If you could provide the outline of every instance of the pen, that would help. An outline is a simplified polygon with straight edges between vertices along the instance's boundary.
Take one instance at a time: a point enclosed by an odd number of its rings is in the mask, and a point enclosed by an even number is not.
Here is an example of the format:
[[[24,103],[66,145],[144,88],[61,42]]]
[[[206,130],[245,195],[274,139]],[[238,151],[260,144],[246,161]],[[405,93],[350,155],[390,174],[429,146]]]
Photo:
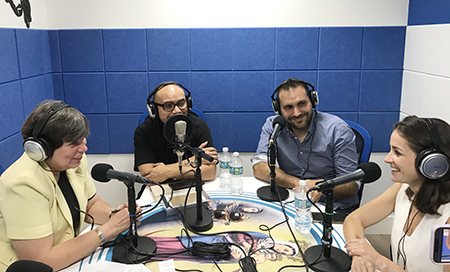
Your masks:
[[[113,209],[115,210],[110,210],[110,214],[109,217],[110,219],[112,215],[122,210],[123,209]]]

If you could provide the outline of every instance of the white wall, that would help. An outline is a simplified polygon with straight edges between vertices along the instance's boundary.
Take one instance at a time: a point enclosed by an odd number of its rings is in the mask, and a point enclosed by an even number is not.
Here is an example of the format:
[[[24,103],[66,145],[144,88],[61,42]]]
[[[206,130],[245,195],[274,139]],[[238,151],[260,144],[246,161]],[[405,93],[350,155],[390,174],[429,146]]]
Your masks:
[[[47,5],[46,0],[30,0],[31,8],[31,14],[32,20],[30,28],[35,29],[47,29],[48,27],[47,18],[48,20],[47,11]],[[0,1],[0,27],[5,28],[26,28],[24,21],[23,16],[19,17],[16,16],[13,11],[9,4],[4,1]],[[21,2],[18,0],[13,0],[16,6]]]
[[[450,109],[449,105],[450,97],[450,24],[442,25],[408,26],[406,38],[401,107],[402,116],[414,114],[423,117],[438,117],[450,123]]]
[[[112,0],[32,0],[31,4],[32,10],[32,19],[31,28],[42,29],[132,28],[209,28],[232,27],[281,27],[304,26],[406,26],[407,20],[408,0],[377,0],[318,0],[314,1],[306,0],[239,0],[221,1],[199,0],[138,0],[134,1]],[[0,27],[24,28],[23,18],[16,18],[8,4],[3,1],[0,5]]]

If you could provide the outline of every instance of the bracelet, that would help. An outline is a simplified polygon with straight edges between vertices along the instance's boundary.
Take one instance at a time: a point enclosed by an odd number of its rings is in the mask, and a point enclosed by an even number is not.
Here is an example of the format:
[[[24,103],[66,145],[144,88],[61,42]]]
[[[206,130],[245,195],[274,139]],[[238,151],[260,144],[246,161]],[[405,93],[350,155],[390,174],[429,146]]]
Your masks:
[[[96,232],[97,235],[100,240],[102,246],[106,241],[102,232],[98,227],[94,227],[93,231]]]

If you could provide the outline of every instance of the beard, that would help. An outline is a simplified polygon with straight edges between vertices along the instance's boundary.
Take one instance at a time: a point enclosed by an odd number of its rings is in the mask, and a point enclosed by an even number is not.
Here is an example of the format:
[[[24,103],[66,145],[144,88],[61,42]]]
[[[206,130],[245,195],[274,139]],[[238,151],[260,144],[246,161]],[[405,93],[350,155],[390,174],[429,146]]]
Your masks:
[[[312,119],[312,112],[305,112],[307,113],[303,113],[299,116],[293,116],[286,118],[288,123],[292,129],[297,130],[308,130],[310,126]]]

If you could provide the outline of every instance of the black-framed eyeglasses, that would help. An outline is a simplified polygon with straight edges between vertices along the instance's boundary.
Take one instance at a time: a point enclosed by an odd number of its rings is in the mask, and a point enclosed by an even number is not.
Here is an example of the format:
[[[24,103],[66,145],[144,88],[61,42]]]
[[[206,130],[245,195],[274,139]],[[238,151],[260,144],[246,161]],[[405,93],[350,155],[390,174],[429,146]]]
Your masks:
[[[240,221],[246,217],[241,213],[236,211],[229,211],[222,209],[217,209],[213,211],[213,218],[217,219],[221,219],[230,220],[235,222]]]
[[[184,109],[187,107],[187,103],[186,99],[182,99],[175,103],[171,102],[166,102],[162,104],[161,104],[154,102],[153,103],[158,106],[162,107],[164,111],[170,112],[174,110],[175,106],[176,106],[180,109]]]

